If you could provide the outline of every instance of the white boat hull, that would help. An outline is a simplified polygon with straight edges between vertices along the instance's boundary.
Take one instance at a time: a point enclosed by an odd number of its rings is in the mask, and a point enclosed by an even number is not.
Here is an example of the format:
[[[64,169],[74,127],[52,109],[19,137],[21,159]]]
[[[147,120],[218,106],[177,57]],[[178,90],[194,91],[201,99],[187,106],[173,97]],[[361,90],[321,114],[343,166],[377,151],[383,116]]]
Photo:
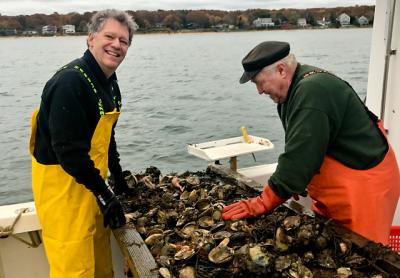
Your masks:
[[[18,278],[27,277],[44,278],[49,277],[49,267],[43,246],[43,242],[36,247],[29,246],[12,236],[0,239],[0,278]],[[28,212],[23,213],[15,225],[13,231],[14,235],[28,242],[31,242],[30,232],[34,238],[40,237],[40,232],[41,228],[37,216],[35,207],[33,202],[28,202],[0,207],[0,227],[6,227],[12,224],[19,213],[21,209],[28,209]],[[116,277],[124,277],[124,259],[120,249],[117,244],[115,239],[112,235],[111,240],[113,259],[113,266]]]

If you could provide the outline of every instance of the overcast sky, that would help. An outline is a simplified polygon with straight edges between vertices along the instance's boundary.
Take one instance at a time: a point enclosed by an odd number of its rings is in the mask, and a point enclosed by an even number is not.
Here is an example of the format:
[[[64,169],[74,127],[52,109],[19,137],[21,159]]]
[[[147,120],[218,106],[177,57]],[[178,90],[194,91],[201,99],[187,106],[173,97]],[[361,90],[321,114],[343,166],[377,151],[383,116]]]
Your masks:
[[[167,10],[190,9],[207,9],[230,10],[243,10],[257,8],[273,9],[290,8],[304,8],[327,7],[349,6],[360,5],[375,5],[375,0],[277,0],[129,0],[36,0],[0,0],[0,15],[26,15],[38,13],[50,14],[56,12],[62,14],[72,12],[77,12],[82,13],[88,11],[102,10],[108,8],[115,8],[125,10],[155,10],[160,9]]]

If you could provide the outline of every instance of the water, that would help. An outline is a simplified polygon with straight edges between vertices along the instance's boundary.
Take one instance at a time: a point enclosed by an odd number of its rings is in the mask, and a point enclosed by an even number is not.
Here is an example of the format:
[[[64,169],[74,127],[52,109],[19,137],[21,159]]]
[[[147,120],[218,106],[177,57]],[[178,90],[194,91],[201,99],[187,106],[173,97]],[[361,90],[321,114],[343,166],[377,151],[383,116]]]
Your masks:
[[[275,145],[275,149],[267,153],[256,154],[257,163],[270,163],[276,161],[283,148],[283,130],[276,112],[276,105],[267,97],[258,95],[253,84],[240,85],[238,81],[242,73],[240,61],[252,47],[265,40],[277,40],[288,41],[299,62],[315,65],[331,71],[350,82],[362,98],[366,96],[371,29],[268,31],[262,32],[136,35],[125,61],[117,71],[123,96],[123,110],[115,133],[123,168],[140,172],[150,165],[157,166],[163,173],[180,172],[187,170],[205,170],[207,163],[201,159],[188,155],[186,149],[187,143],[196,143],[242,135],[240,126],[246,126],[249,134],[269,138]],[[28,151],[31,112],[39,105],[42,88],[51,75],[62,65],[81,55],[86,48],[85,37],[50,37],[46,38],[0,38],[1,73],[0,78],[0,152],[3,157],[0,167],[0,205],[32,200],[30,169],[30,158]],[[253,165],[253,158],[249,155],[238,159],[239,167]]]

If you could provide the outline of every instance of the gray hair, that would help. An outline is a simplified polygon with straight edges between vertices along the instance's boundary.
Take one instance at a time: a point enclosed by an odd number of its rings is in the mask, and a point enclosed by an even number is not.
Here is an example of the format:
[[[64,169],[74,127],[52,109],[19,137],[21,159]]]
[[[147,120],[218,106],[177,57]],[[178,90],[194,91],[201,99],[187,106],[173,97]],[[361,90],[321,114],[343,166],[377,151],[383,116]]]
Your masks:
[[[134,22],[130,15],[126,12],[114,9],[108,9],[106,10],[100,11],[93,15],[89,24],[88,23],[88,28],[89,32],[94,33],[101,31],[105,23],[108,19],[113,19],[117,21],[121,24],[127,27],[129,32],[129,46],[131,43],[134,31]]]
[[[291,53],[290,54],[274,63],[263,68],[262,71],[264,72],[268,72],[272,71],[276,69],[277,65],[282,63],[286,65],[290,68],[295,67],[293,66],[297,65],[297,61],[295,55]]]

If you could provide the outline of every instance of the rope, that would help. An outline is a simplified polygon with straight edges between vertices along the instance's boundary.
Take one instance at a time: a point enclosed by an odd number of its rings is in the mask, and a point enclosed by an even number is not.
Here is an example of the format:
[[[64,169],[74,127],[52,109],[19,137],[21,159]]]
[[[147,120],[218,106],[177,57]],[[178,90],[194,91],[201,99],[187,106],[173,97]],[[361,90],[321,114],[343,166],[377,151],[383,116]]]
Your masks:
[[[0,225],[0,238],[5,238],[12,234],[14,229],[14,227],[20,218],[22,214],[28,211],[28,208],[24,208],[20,210],[20,211],[14,220],[12,224],[12,225],[7,226],[5,227],[1,227]]]

